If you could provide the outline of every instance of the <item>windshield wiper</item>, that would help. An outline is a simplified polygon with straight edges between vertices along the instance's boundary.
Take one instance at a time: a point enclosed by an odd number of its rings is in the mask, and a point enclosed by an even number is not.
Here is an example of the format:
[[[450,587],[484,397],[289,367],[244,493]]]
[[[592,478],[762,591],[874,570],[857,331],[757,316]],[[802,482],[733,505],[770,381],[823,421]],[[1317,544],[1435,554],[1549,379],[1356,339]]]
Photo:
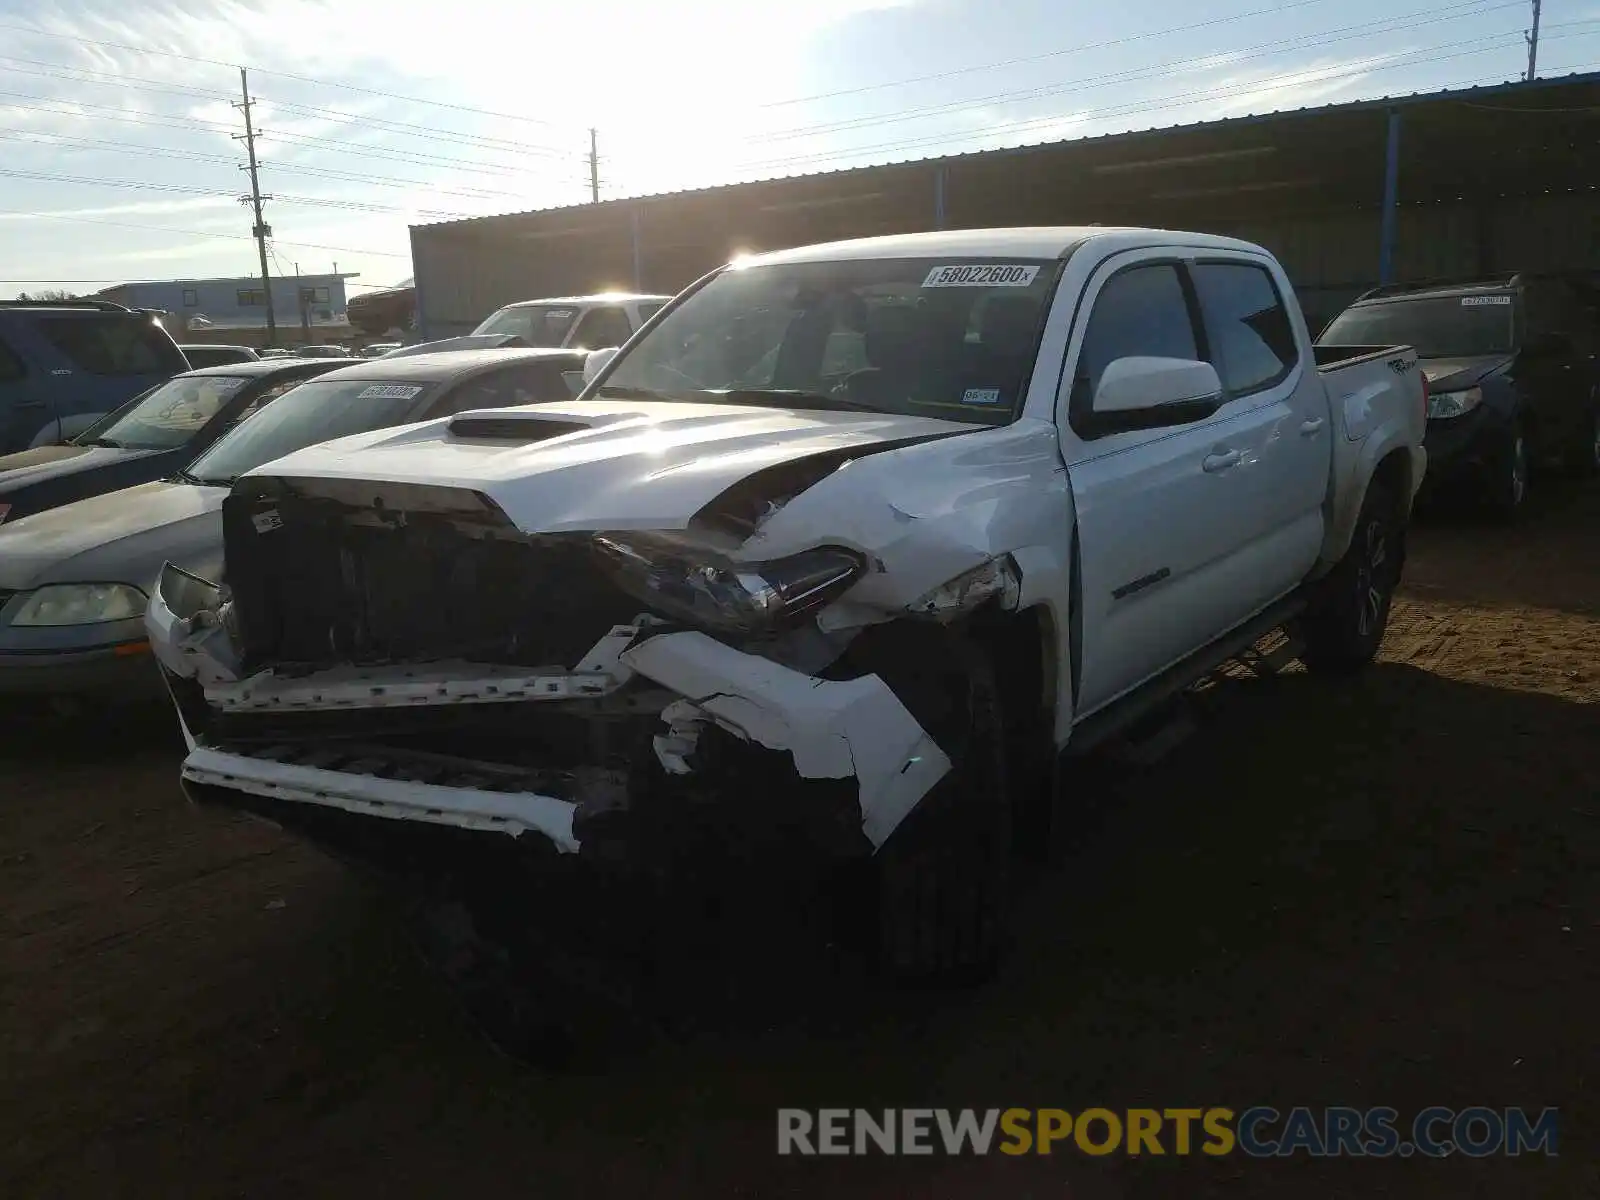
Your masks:
[[[178,471],[171,477],[171,481],[201,486],[231,487],[237,476],[218,479],[198,476],[185,469]]]
[[[597,391],[599,396],[627,399],[638,399],[671,402],[679,402],[678,398],[663,392],[646,388],[623,385],[604,385]]]
[[[87,446],[111,448],[125,448],[122,443],[105,437],[96,437],[77,442],[76,444]]]
[[[781,406],[814,410],[866,412],[883,415],[885,410],[839,396],[796,389],[771,388],[712,389],[704,394],[721,398],[733,403],[760,404],[764,402],[778,402]]]

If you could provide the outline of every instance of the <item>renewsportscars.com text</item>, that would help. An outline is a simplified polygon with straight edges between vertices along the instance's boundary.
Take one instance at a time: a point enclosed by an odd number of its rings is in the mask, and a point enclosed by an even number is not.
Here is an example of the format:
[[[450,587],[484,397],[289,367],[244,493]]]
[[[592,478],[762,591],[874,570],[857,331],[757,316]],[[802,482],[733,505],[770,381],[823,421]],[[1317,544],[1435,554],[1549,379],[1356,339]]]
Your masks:
[[[1063,1152],[1099,1156],[1114,1154],[1276,1157],[1483,1157],[1557,1153],[1558,1110],[1428,1107],[1404,1120],[1395,1108],[1297,1107],[1285,1111],[1259,1105],[1239,1111],[1224,1107],[1110,1109],[1097,1107],[1074,1111],[1056,1108],[962,1109],[779,1109],[777,1115],[777,1147],[779,1155],[985,1155],[994,1152],[1014,1156]]]

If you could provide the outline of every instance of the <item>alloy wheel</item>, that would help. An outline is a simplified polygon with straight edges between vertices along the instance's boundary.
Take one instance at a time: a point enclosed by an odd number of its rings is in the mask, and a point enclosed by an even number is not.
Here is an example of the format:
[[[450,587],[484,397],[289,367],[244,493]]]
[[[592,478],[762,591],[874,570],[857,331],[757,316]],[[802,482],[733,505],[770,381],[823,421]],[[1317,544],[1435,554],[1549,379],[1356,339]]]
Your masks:
[[[1361,637],[1368,638],[1379,625],[1387,597],[1389,548],[1387,535],[1382,521],[1372,520],[1366,525],[1364,551],[1356,573],[1357,601],[1357,630]]]

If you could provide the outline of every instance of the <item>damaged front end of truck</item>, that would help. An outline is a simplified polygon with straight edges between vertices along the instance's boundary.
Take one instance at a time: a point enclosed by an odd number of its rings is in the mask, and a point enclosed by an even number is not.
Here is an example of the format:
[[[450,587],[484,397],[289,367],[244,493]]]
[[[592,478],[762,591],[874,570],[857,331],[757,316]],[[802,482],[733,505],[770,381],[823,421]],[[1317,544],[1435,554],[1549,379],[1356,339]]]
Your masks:
[[[229,500],[230,586],[227,591],[168,567],[149,616],[154,639],[193,745],[183,779],[274,800],[548,840],[559,852],[646,858],[661,844],[658,830],[634,845],[632,793],[655,771],[667,780],[694,775],[714,741],[747,748],[746,794],[728,798],[727,821],[781,784],[827,798],[799,809],[816,817],[813,839],[843,849],[876,847],[950,766],[945,755],[880,677],[826,674],[854,638],[798,622],[850,586],[864,566],[857,554],[824,548],[777,563],[715,565],[715,549],[692,540],[626,533],[523,535],[480,496],[441,489],[414,489],[360,506],[290,481],[269,480],[266,491]],[[839,796],[838,780],[854,780],[854,795]],[[720,624],[725,641],[702,631]]]
[[[809,538],[795,529],[822,527],[793,497],[828,510],[817,484],[847,477],[860,458],[907,447],[880,441],[784,461],[726,486],[679,529],[610,528],[529,532],[484,491],[457,485],[282,474],[243,477],[225,504],[226,585],[165,568],[146,620],[190,748],[181,775],[190,798],[243,810],[300,834],[339,856],[410,882],[445,874],[476,879],[507,864],[530,891],[621,879],[699,882],[751,873],[768,880],[890,858],[884,849],[910,848],[897,861],[984,864],[1010,846],[998,676],[962,632],[975,615],[1017,609],[1023,584],[1015,559],[950,532],[994,531],[993,510],[967,521],[915,519],[893,505],[850,501],[849,538]],[[982,490],[1019,484],[1016,448],[1001,447],[997,478],[980,477]],[[936,951],[947,960],[986,954],[994,932],[973,927],[970,947]],[[907,832],[939,806],[958,811],[921,842]],[[898,942],[912,962],[927,914],[916,910]],[[887,555],[863,545],[873,521],[893,532]]]

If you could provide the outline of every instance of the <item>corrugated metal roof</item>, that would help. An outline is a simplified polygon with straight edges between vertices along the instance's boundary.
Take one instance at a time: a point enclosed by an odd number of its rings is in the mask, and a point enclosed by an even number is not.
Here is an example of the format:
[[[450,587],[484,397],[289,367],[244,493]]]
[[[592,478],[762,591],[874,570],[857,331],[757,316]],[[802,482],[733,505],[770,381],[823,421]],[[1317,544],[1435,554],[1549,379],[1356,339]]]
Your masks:
[[[1163,134],[1221,129],[1298,116],[1314,116],[1384,107],[1399,107],[1533,92],[1559,86],[1600,84],[1600,70],[1485,85],[1401,94],[1289,109],[1273,110],[1205,121],[1148,127],[939,156],[884,161],[867,165],[771,176],[728,183],[629,196],[596,202],[578,203],[420,224],[412,229],[434,229],[491,222],[546,213],[614,211],[633,205],[674,198],[696,196],[792,181],[830,178],[896,169],[927,168],[1080,145],[1099,144]]]

